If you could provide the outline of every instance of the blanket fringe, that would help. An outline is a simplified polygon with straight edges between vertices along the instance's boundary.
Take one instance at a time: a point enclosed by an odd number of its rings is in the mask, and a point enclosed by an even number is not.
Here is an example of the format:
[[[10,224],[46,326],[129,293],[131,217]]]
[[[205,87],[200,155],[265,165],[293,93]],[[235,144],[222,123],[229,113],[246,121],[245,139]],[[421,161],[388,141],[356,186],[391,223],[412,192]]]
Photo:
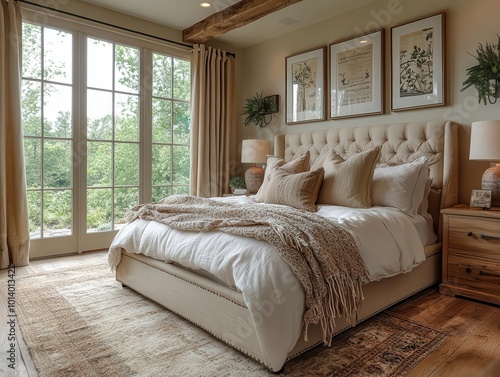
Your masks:
[[[344,274],[339,276],[332,276],[326,279],[327,287],[327,294],[324,299],[324,305],[310,308],[309,315],[304,318],[305,322],[304,340],[308,342],[308,332],[309,324],[318,323],[317,319],[319,319],[323,334],[323,343],[328,346],[331,346],[333,336],[337,330],[336,325],[336,319],[342,317],[351,320],[351,325],[355,325],[358,319],[358,309],[364,297],[362,293],[362,283],[360,278],[356,283],[349,277]],[[344,295],[339,294],[339,291],[344,292],[348,291],[353,293],[347,297],[347,302]]]

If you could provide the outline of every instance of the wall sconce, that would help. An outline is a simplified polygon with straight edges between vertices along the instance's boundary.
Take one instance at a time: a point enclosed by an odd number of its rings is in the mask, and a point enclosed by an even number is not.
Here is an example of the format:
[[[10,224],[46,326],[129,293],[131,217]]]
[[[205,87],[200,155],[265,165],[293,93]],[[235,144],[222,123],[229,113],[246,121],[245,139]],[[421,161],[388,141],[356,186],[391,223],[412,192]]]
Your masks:
[[[255,164],[259,163],[264,164],[267,162],[267,156],[270,150],[270,145],[268,140],[262,139],[248,139],[242,141],[241,163],[251,163]],[[264,177],[264,171],[262,167],[257,167],[256,165],[247,169],[245,173],[245,184],[247,189],[250,194],[256,193],[262,184]]]
[[[271,122],[272,118],[272,114],[279,112],[279,95],[274,95],[263,97],[261,93],[256,93],[256,95],[247,99],[246,98],[246,103],[243,108],[243,112],[242,115],[245,115],[244,123],[243,124],[245,127],[253,123],[254,124],[259,127],[265,127]]]
[[[500,96],[500,79],[496,78],[497,79],[491,79],[489,80],[490,86],[490,88],[488,96],[488,100],[490,104],[495,104]]]
[[[495,166],[488,169],[483,173],[481,187],[484,190],[492,190],[492,200],[491,205],[495,207],[500,207],[500,120],[494,120],[492,121],[483,121],[473,122],[471,126],[470,160],[480,160],[493,161],[497,162]]]
[[[272,118],[272,114],[280,112],[279,111],[279,95],[273,95],[269,96],[263,97],[265,105],[264,106],[265,110],[261,112],[261,115],[263,115],[263,120],[264,126],[266,126],[271,122]]]

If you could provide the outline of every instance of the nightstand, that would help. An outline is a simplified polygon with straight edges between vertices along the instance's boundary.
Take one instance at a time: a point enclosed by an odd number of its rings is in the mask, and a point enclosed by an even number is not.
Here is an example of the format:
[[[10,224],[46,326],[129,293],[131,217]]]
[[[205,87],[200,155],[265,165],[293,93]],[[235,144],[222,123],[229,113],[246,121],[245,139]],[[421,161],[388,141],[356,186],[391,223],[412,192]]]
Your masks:
[[[443,215],[443,274],[440,289],[441,293],[452,296],[459,295],[500,305],[500,208],[494,208],[490,210],[485,210],[478,208],[471,208],[465,204],[445,209],[441,211]]]

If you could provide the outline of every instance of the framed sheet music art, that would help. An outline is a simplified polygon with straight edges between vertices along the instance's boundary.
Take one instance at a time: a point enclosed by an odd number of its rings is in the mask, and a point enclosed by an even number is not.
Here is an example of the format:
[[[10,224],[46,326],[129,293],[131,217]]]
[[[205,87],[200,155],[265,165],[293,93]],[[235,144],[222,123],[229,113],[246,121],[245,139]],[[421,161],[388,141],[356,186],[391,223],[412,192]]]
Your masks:
[[[334,43],[330,45],[330,118],[332,119],[367,115],[382,114],[384,109],[384,92],[383,88],[384,76],[384,30],[379,30],[374,32]]]

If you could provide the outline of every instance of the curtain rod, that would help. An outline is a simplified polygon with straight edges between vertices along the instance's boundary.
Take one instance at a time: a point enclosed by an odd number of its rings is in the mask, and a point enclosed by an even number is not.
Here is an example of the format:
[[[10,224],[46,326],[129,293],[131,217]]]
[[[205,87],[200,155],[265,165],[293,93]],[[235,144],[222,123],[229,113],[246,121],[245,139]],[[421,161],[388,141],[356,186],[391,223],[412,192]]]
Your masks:
[[[127,28],[120,26],[114,25],[106,22],[93,19],[92,18],[76,14],[62,10],[53,8],[45,5],[40,4],[25,0],[17,0],[17,1],[45,9],[52,11],[79,18],[84,20],[93,22],[104,25],[110,27],[116,28],[124,31],[131,32],[144,36],[156,39],[181,46],[191,48],[194,46],[187,44],[164,38],[142,32],[137,31]]]

